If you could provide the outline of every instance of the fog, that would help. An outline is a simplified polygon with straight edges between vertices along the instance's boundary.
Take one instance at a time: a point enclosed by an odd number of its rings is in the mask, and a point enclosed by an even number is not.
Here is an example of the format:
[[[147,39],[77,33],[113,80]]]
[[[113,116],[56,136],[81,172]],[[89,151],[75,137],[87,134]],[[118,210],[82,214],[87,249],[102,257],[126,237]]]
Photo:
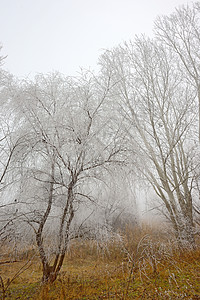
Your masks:
[[[155,0],[149,1],[145,0],[141,1],[119,0],[115,1],[111,0],[93,1],[89,0],[85,1],[76,0],[72,1],[66,0],[53,1],[41,0],[32,1],[20,0],[1,0],[0,23],[0,30],[1,42],[3,46],[2,53],[8,57],[4,63],[5,68],[18,77],[29,77],[33,78],[38,72],[43,73],[51,72],[57,70],[69,76],[77,76],[81,68],[97,70],[98,57],[105,49],[113,47],[120,43],[134,38],[135,34],[141,34],[152,35],[154,19],[159,15],[168,14],[172,12],[176,6],[193,2],[185,0],[173,0],[163,1]]]
[[[43,270],[42,281],[55,282],[72,241],[76,240],[105,241],[122,241],[128,229],[142,228],[142,223],[167,225],[171,235],[181,249],[197,249],[196,237],[199,233],[199,152],[200,130],[200,92],[199,79],[200,73],[199,2],[177,8],[172,14],[155,18],[154,31],[148,35],[136,35],[131,40],[121,41],[123,26],[119,32],[119,45],[98,41],[106,46],[98,57],[97,68],[82,68],[74,77],[73,70],[80,62],[74,64],[66,51],[66,62],[64,54],[57,50],[61,43],[56,39],[52,44],[53,52],[48,51],[50,43],[43,47],[45,40],[43,35],[37,36],[38,30],[56,36],[58,30],[53,26],[48,27],[55,3],[42,1],[40,10],[34,6],[30,19],[27,13],[25,23],[16,17],[13,23],[17,22],[23,33],[24,50],[27,55],[19,70],[22,52],[20,47],[15,51],[21,55],[10,69],[11,60],[4,55],[8,48],[3,48],[0,58],[0,101],[1,105],[0,120],[0,188],[1,210],[0,214],[2,246],[6,241],[33,246],[37,251]],[[88,32],[91,25],[91,17],[98,7],[86,2],[88,8],[86,16],[81,14],[81,7],[76,3],[70,6],[73,10],[77,9],[77,18],[89,19],[86,28]],[[79,59],[79,52],[84,55],[85,49],[89,49],[96,55],[80,31],[81,37],[76,45],[77,51],[72,54]],[[30,65],[25,62],[30,59],[29,43],[33,39],[38,52]],[[58,9],[63,18],[59,23],[63,30],[64,10],[66,2],[62,1]],[[106,30],[112,6],[106,12],[102,31]],[[28,5],[21,1],[12,8],[25,9]],[[100,35],[94,26],[88,37],[92,42],[92,35]],[[114,15],[118,20],[120,6],[118,2]],[[72,27],[75,21],[70,14],[68,21]],[[36,11],[41,22],[33,22]],[[104,12],[105,2],[99,11],[99,17]],[[73,64],[65,73],[67,61]],[[30,33],[25,30],[26,21],[30,27]],[[65,31],[60,31],[59,40],[64,36]],[[53,71],[54,63],[60,71]],[[52,55],[60,60],[51,61]],[[26,77],[28,67],[31,75]],[[126,6],[121,13],[126,14]],[[62,60],[63,68],[58,66]]]

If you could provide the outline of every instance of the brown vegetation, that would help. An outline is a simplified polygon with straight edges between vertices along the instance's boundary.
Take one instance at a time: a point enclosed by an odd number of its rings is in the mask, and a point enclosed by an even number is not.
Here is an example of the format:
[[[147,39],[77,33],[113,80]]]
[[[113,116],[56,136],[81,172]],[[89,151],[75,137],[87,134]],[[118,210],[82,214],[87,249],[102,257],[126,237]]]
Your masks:
[[[2,299],[92,299],[200,299],[200,288],[199,284],[200,274],[200,249],[193,250],[181,251],[174,241],[173,236],[158,227],[152,227],[145,225],[135,228],[126,228],[126,234],[100,243],[96,241],[78,240],[72,242],[65,259],[63,268],[56,281],[52,284],[41,284],[42,271],[42,267],[37,254],[32,246],[17,254],[18,259],[14,258],[13,253],[9,253],[8,249],[2,260],[0,267],[0,274],[2,279],[1,286],[1,295]]]

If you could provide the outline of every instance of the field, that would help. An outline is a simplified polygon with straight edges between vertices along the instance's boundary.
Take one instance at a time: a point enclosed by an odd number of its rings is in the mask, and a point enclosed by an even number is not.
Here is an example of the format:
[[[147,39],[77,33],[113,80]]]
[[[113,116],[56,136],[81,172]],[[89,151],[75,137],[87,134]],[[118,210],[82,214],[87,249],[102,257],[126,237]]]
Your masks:
[[[36,250],[32,246],[25,250],[17,253],[11,263],[11,256],[7,248],[7,252],[1,260],[0,268],[1,282],[1,299],[36,299],[34,300],[50,299],[116,299],[200,299],[200,249],[192,250],[181,250],[170,240],[166,238],[166,234],[151,229],[144,225],[142,228],[127,229],[123,236],[102,242],[82,240],[77,240],[72,242],[67,255],[61,272],[57,280],[51,285],[41,285],[42,269]]]

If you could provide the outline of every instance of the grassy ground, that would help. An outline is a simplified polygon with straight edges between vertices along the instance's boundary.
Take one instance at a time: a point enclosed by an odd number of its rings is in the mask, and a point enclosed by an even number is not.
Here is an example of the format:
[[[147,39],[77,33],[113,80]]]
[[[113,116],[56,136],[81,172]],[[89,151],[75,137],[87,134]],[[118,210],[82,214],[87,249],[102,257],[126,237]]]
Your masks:
[[[200,249],[194,250],[181,251],[168,245],[161,243],[157,235],[153,237],[143,231],[142,238],[138,234],[134,237],[133,233],[129,231],[122,242],[118,242],[112,241],[103,248],[98,246],[95,242],[82,241],[76,242],[72,245],[63,265],[62,271],[56,281],[53,285],[41,285],[40,281],[42,274],[41,266],[37,256],[27,263],[28,259],[32,253],[25,255],[21,255],[20,261],[0,265],[0,274],[3,280],[5,287],[17,272],[22,272],[21,275],[17,276],[9,286],[6,292],[6,299],[33,299],[37,300],[48,299],[111,299],[200,299]]]

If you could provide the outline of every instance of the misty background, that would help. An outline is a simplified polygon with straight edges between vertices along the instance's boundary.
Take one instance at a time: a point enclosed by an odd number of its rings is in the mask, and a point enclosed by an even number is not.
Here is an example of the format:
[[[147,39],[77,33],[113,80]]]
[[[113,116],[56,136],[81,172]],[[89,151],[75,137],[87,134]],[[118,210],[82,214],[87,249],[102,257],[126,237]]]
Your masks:
[[[145,34],[152,37],[154,21],[158,15],[170,14],[178,5],[193,3],[192,1],[180,0],[170,0],[166,1],[152,0],[151,1],[145,0],[140,1],[130,0],[111,0],[107,1],[89,0],[57,0],[34,0],[0,0],[0,39],[3,46],[2,54],[8,56],[3,66],[13,74],[22,78],[28,76],[32,78],[38,73],[45,73],[53,71],[59,71],[69,76],[76,76],[81,68],[96,70],[98,69],[97,63],[99,55],[107,48],[111,48],[122,42],[134,38],[135,34]]]

